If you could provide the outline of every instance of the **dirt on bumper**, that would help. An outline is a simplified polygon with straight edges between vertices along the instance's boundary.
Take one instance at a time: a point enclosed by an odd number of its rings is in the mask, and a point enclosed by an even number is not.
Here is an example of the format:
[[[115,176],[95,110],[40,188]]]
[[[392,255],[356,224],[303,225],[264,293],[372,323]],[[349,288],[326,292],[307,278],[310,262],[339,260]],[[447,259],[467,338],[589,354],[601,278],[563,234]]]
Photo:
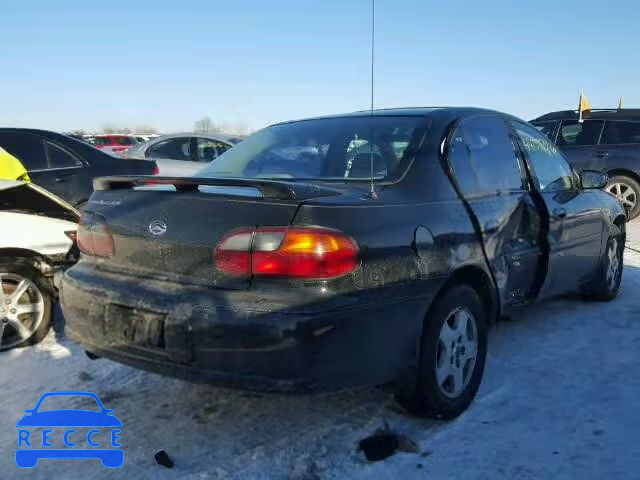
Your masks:
[[[101,272],[79,265],[64,274],[61,299],[67,335],[92,353],[143,369],[188,380],[259,390],[296,391],[334,389],[357,385],[375,385],[391,381],[412,365],[416,358],[423,316],[432,295],[395,299],[373,303],[354,297],[331,298],[320,302],[299,302],[294,298],[242,291],[223,291],[183,286],[157,281],[140,282],[123,275]]]

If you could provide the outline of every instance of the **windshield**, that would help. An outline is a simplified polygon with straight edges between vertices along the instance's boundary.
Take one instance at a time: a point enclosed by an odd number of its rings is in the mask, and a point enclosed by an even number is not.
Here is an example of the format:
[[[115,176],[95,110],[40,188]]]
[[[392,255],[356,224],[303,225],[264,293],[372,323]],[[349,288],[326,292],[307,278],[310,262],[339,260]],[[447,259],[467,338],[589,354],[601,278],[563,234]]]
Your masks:
[[[408,167],[425,132],[427,122],[424,117],[412,116],[359,116],[308,120],[277,125],[264,129],[249,137],[222,155],[195,175],[202,177],[227,177],[279,179],[367,180],[371,178],[371,163],[375,180],[390,180],[401,176]]]

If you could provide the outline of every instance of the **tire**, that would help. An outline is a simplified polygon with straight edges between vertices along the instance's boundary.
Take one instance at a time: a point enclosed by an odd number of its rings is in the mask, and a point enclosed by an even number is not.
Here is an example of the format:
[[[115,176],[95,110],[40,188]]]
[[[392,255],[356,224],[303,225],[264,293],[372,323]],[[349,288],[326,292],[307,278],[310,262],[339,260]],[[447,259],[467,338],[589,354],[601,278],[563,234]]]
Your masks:
[[[617,175],[610,178],[608,184],[605,188],[606,191],[612,194],[621,201],[624,206],[628,211],[629,220],[634,218],[640,215],[640,184],[633,178],[622,175]]]
[[[593,280],[588,290],[583,296],[584,300],[603,301],[610,301],[617,297],[619,292],[623,271],[624,234],[618,229],[608,240],[604,255],[601,258]]]
[[[396,396],[398,402],[409,412],[420,416],[444,420],[453,419],[465,411],[474,399],[482,380],[487,350],[487,325],[485,309],[477,291],[466,285],[456,285],[449,289],[434,303],[424,322],[417,372],[416,387],[412,397]],[[461,320],[467,317],[467,325],[472,324],[475,328],[468,327],[464,332],[466,338],[460,343],[462,335]],[[469,339],[475,337],[476,356],[474,360],[467,358],[472,350]],[[449,369],[453,372],[463,372],[459,375],[446,374]],[[445,347],[445,339],[447,344],[451,341],[455,348]],[[444,330],[445,321],[449,328]]]
[[[25,259],[10,259],[0,258],[0,351],[32,345],[40,342],[47,334],[51,327],[53,315],[53,288],[46,278]],[[12,295],[21,284],[27,288],[17,299]],[[21,309],[26,311],[22,313],[16,313]],[[19,333],[18,324],[22,326]]]

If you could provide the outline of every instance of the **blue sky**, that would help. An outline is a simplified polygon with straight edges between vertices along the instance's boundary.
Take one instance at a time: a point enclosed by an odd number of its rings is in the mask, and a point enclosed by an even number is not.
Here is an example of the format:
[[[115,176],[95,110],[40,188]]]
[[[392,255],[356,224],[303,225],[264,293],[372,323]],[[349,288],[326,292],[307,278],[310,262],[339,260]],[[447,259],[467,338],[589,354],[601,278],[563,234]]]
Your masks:
[[[244,122],[254,129],[282,120],[368,108],[370,95],[370,0],[218,0],[140,1],[70,0],[10,1],[3,2],[0,19],[0,126],[28,126],[58,130],[81,128],[98,129],[107,124],[131,127],[150,125],[164,131],[192,129],[194,121],[208,114],[217,124]],[[639,2],[631,1],[572,0],[497,1],[377,0],[376,106],[467,105],[492,107],[528,119],[547,111],[575,107],[581,87],[595,106],[615,106],[621,94],[627,106],[640,106]]]

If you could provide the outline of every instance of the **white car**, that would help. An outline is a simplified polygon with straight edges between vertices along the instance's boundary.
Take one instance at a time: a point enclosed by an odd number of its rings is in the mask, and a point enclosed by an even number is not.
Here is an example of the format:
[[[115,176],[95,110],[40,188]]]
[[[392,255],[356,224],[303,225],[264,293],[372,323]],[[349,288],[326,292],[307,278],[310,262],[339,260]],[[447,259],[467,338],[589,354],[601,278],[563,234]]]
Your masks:
[[[66,202],[35,184],[16,181],[0,180],[0,278],[0,351],[33,344],[42,340],[50,329],[53,315],[53,304],[57,294],[58,280],[63,270],[77,260],[77,249],[75,238],[80,213]]]
[[[149,141],[134,146],[119,154],[120,157],[128,159],[152,160],[156,162],[159,176],[191,176],[241,141],[241,137],[226,136],[221,134],[195,133],[189,132],[159,136]]]

